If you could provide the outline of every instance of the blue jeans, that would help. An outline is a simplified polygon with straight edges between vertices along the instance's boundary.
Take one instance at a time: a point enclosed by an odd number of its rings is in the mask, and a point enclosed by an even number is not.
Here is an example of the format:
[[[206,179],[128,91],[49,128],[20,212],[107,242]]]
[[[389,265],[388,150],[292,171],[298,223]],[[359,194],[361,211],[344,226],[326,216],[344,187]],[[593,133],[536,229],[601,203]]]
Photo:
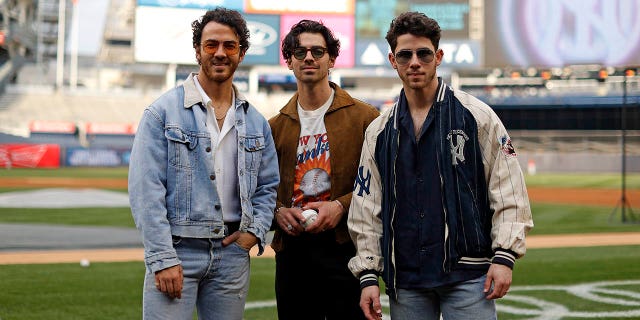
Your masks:
[[[239,320],[243,318],[244,307],[249,286],[249,275],[250,271],[249,252],[235,243],[223,248],[221,239],[178,238],[174,237],[174,246],[182,263],[184,279],[181,299],[171,299],[155,287],[155,275],[148,270],[145,275],[143,297],[143,319],[148,320],[164,319],[169,320],[191,320],[196,306],[199,320]]]
[[[493,320],[497,319],[496,309],[494,300],[487,300],[483,290],[486,274],[484,276],[452,285],[429,289],[408,290],[402,289],[397,289],[398,300],[390,299],[390,313],[391,319],[404,319],[439,320],[442,313],[442,319],[449,320],[465,319],[484,320]]]

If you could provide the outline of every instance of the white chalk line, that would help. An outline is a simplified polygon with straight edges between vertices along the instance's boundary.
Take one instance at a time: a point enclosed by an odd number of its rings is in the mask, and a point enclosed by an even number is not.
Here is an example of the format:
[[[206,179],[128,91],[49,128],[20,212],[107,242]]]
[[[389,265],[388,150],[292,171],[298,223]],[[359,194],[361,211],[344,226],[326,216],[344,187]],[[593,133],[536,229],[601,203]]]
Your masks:
[[[531,316],[526,320],[556,320],[576,318],[601,319],[608,318],[640,318],[640,292],[631,290],[625,290],[624,286],[640,285],[640,280],[624,280],[620,281],[604,281],[571,285],[549,285],[527,286],[512,286],[508,295],[497,301],[497,308],[499,312],[523,316]],[[533,291],[557,291],[566,293],[585,300],[603,304],[628,307],[638,307],[630,310],[600,311],[571,310],[566,306],[555,302],[525,295]],[[276,300],[267,300],[265,301],[254,301],[246,303],[245,309],[271,308],[276,306]],[[384,294],[381,298],[381,305],[388,308],[390,299]],[[389,314],[383,314],[383,319],[390,319]],[[517,306],[508,302],[517,302]]]

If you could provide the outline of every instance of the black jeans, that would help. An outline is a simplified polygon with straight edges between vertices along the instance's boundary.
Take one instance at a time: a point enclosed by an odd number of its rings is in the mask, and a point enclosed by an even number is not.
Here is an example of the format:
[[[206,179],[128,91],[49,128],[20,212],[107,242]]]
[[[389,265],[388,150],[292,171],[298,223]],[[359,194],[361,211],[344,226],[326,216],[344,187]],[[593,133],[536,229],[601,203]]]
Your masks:
[[[359,280],[351,274],[347,266],[349,259],[355,255],[355,248],[351,242],[344,244],[337,244],[332,230],[318,235],[304,234],[299,237],[290,237],[285,235],[283,241],[284,249],[276,254],[276,282],[275,287],[279,320],[297,320],[301,319],[310,320],[352,320],[365,319],[359,305],[360,293]]]

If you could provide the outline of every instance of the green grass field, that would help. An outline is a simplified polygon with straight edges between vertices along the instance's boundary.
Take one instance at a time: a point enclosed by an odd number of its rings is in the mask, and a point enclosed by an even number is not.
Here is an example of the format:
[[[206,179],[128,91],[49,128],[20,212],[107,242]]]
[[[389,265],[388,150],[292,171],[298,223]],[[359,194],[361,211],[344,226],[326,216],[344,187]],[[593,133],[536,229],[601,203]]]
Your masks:
[[[525,257],[516,264],[512,288],[508,296],[498,302],[500,319],[640,319],[640,248],[636,246],[614,246],[608,247],[544,249],[530,249]],[[77,264],[25,265],[0,265],[0,320],[59,319],[139,319],[141,312],[141,287],[144,270],[143,262],[93,263],[86,269]],[[640,231],[640,224],[625,224],[609,220],[613,207],[556,205],[532,203],[535,227],[531,235],[570,233]],[[52,223],[70,225],[120,226],[134,228],[129,208],[35,209],[14,209],[0,208],[0,223]],[[276,319],[274,286],[275,262],[273,258],[253,258],[252,263],[252,275],[245,319]],[[620,188],[620,175],[538,175],[526,177],[528,185],[538,187],[550,186],[557,187]],[[126,168],[111,169],[21,170],[2,171],[0,176],[65,176],[81,178],[126,177]],[[640,175],[627,176],[627,188],[640,190]],[[638,216],[640,210],[633,208]]]
[[[500,319],[527,319],[520,314],[537,313],[540,317],[544,305],[562,306],[576,313],[580,312],[584,317],[569,317],[565,319],[588,319],[600,314],[629,312],[631,316],[621,317],[597,317],[601,319],[638,319],[640,315],[639,299],[640,295],[640,271],[637,264],[640,259],[640,249],[633,246],[616,246],[572,249],[534,249],[529,251],[526,257],[518,262],[514,271],[514,283],[508,298],[498,301]],[[72,319],[139,319],[141,312],[141,290],[144,268],[141,262],[122,263],[93,263],[88,269],[76,264],[31,265],[0,265],[0,318],[4,320]],[[274,303],[275,296],[273,290],[275,263],[274,258],[253,258],[251,283],[245,319],[260,320],[272,320],[277,318]],[[589,296],[580,296],[571,291],[573,285],[581,284],[585,287],[596,282],[634,280],[632,284],[605,284],[606,289],[619,291],[606,292],[596,286],[591,292],[602,298],[613,297],[621,301],[608,302]],[[259,302],[268,306],[259,308],[252,307]],[[535,319],[557,319],[541,317]],[[625,294],[635,295],[626,298]]]

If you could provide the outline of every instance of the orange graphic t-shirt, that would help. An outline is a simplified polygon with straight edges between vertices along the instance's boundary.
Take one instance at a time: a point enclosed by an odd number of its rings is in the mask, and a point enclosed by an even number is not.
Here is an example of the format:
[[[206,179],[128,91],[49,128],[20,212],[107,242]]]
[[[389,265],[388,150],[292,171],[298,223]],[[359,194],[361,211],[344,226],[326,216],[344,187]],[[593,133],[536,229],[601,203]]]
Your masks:
[[[328,101],[319,109],[311,111],[305,111],[298,104],[298,114],[300,115],[301,129],[297,152],[297,156],[295,172],[293,197],[292,202],[294,207],[303,207],[307,202],[325,201],[329,201],[331,196],[330,192],[331,186],[330,177],[331,173],[329,143],[324,122],[324,115],[331,104],[333,97],[333,93]]]

